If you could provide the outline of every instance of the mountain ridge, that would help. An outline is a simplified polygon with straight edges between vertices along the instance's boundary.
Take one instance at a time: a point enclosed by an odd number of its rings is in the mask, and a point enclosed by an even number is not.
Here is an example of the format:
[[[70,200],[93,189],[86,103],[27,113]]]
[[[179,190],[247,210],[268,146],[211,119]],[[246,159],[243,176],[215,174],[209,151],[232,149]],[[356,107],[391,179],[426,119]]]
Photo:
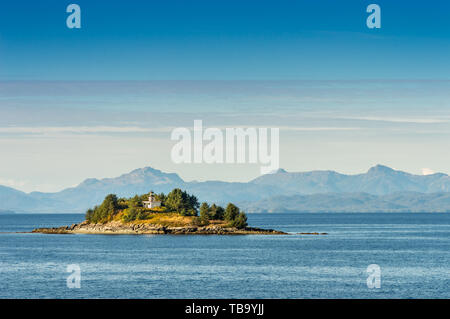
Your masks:
[[[442,192],[450,192],[450,178],[447,174],[437,173],[430,175],[416,175],[393,169],[383,165],[377,165],[371,168],[365,173],[351,175],[343,174],[329,170],[321,170],[305,172],[295,172],[291,173],[287,172],[275,173],[271,175],[263,175],[249,182],[251,183],[272,185],[304,194],[326,193],[333,192],[366,192],[371,194],[382,195],[402,191],[413,191],[425,193]]]
[[[174,188],[181,188],[196,195],[200,201],[216,202],[222,204],[229,202],[246,203],[254,211],[263,211],[268,210],[265,203],[273,201],[278,196],[313,196],[303,200],[309,200],[328,193],[327,201],[331,198],[338,202],[350,194],[358,195],[361,202],[370,201],[367,205],[372,205],[377,200],[382,202],[384,196],[399,193],[409,193],[413,197],[415,193],[425,194],[442,193],[450,193],[450,177],[443,173],[437,173],[430,175],[415,175],[382,165],[377,165],[370,168],[367,172],[353,175],[343,174],[330,170],[320,170],[305,172],[288,172],[282,168],[273,173],[260,176],[247,182],[205,181],[201,182],[195,181],[186,182],[177,173],[167,173],[149,166],[136,169],[116,177],[110,177],[101,179],[91,178],[86,179],[76,186],[64,189],[59,192],[49,193],[37,192],[25,193],[6,186],[0,186],[0,209],[21,212],[83,212],[88,208],[100,203],[107,194],[112,193],[125,197],[146,193],[152,190],[156,192],[168,192]],[[443,209],[433,206],[434,211]],[[403,196],[402,200],[411,201]],[[430,196],[424,200],[433,200]],[[315,207],[319,204],[310,202]],[[362,196],[368,194],[375,197]]]
[[[276,196],[260,202],[246,203],[241,204],[242,208],[249,213],[257,212],[270,213],[282,213],[291,212],[314,213],[330,212],[339,213],[343,212],[376,213],[382,212],[389,213],[409,212],[412,213],[450,213],[450,193],[431,193],[427,194],[414,192],[402,192],[386,195],[373,195],[366,193],[329,193],[306,195]]]

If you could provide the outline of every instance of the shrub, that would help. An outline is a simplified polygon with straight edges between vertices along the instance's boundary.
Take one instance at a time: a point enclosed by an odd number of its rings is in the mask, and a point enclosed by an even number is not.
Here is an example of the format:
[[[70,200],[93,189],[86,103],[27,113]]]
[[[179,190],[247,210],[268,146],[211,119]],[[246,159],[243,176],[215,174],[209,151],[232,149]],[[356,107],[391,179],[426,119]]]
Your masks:
[[[136,217],[136,219],[140,220],[144,220],[148,218],[148,214],[145,212],[141,210],[142,211],[139,211]]]
[[[195,216],[192,220],[192,224],[195,226],[204,226],[209,225],[209,221],[207,220],[202,219],[201,217]]]
[[[183,210],[182,208],[180,212],[179,210],[180,215],[185,216],[197,216],[197,211],[193,209],[187,209],[183,208]]]
[[[136,220],[137,217],[139,212],[138,211],[136,208],[133,207],[128,209],[124,212],[124,214],[122,218],[125,222],[130,222]]]

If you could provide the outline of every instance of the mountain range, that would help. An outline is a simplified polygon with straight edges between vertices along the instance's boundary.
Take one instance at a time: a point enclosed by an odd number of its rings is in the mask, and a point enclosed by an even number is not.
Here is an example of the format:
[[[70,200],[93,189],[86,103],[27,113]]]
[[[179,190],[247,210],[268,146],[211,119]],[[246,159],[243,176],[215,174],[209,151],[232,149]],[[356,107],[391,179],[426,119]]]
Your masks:
[[[77,186],[53,193],[32,192],[26,193],[0,185],[0,209],[24,213],[82,213],[88,208],[100,203],[107,194],[114,193],[121,197],[147,193],[151,190],[166,193],[177,187],[196,195],[200,201],[214,202],[223,205],[229,202],[237,203],[249,212],[283,212],[290,211],[313,212],[325,211],[332,212],[395,212],[399,211],[450,212],[450,176],[440,173],[429,175],[416,175],[392,169],[382,165],[376,165],[363,174],[347,175],[332,171],[290,172],[281,169],[271,174],[263,175],[248,182],[198,181],[186,182],[174,173],[166,173],[150,167],[141,168],[115,178],[95,179],[87,179]]]

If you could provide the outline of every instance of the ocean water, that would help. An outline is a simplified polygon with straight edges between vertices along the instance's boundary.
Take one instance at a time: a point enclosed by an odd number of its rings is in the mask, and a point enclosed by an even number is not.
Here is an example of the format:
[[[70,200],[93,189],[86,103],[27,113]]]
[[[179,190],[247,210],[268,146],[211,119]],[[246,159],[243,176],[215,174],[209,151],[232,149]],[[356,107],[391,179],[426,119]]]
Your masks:
[[[450,214],[353,214],[249,214],[249,225],[282,230],[292,233],[303,232],[327,232],[329,235],[270,235],[225,236],[177,235],[54,235],[23,233],[38,227],[69,225],[83,220],[83,215],[0,215],[0,298],[450,298]],[[381,270],[381,287],[369,289],[367,285],[367,267],[371,264],[378,264]],[[67,287],[67,267],[71,264],[79,265],[81,272],[81,285],[80,289]]]

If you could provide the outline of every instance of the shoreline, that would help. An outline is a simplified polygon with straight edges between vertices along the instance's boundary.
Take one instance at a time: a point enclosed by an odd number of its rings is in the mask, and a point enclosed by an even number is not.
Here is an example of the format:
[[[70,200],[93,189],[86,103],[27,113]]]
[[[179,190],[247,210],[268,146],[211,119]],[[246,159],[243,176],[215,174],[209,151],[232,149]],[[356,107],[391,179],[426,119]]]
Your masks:
[[[278,235],[289,235],[288,233],[271,229],[264,229],[253,227],[246,227],[242,229],[238,229],[233,227],[225,227],[216,225],[200,226],[185,226],[179,227],[142,223],[125,223],[114,221],[103,224],[92,224],[84,222],[67,226],[48,228],[36,228],[30,233],[55,234],[102,234],[109,235],[113,234],[136,235],[143,235],[154,234],[163,235],[167,234],[192,235]]]

